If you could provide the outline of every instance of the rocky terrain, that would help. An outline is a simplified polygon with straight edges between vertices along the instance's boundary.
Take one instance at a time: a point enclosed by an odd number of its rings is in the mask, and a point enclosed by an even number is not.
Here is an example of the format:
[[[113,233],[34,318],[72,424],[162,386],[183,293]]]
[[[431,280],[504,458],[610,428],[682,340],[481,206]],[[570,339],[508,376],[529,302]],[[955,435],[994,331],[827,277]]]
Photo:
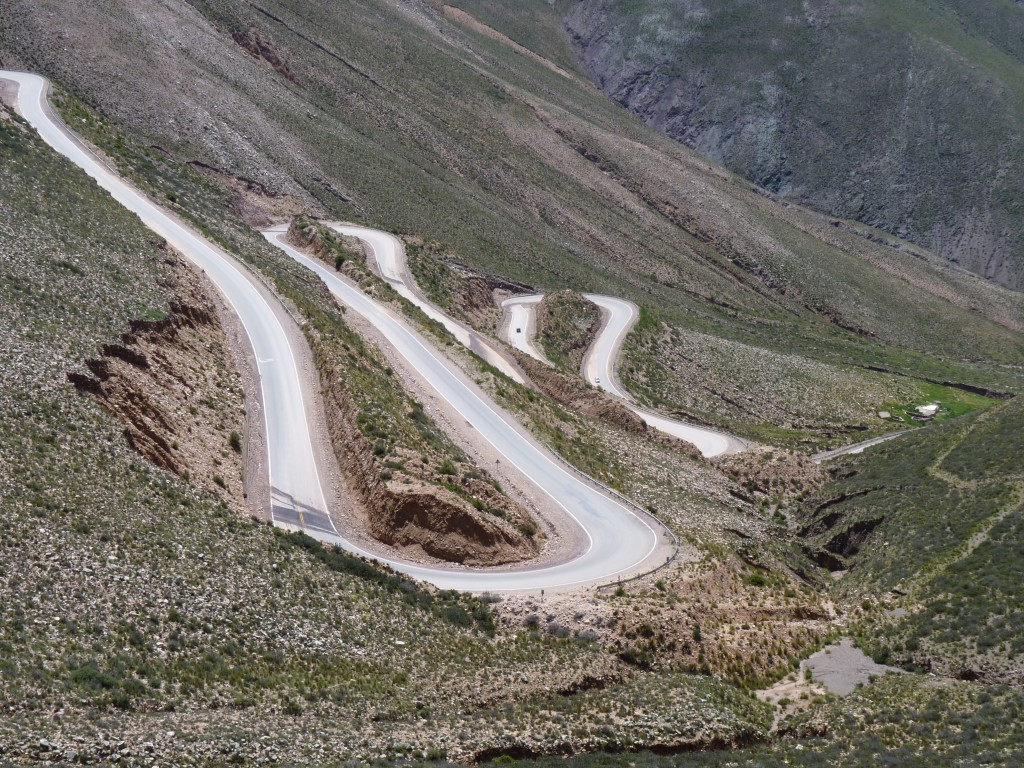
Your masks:
[[[806,494],[819,488],[827,482],[827,475],[820,465],[816,464],[805,455],[767,446],[752,446],[741,453],[718,458],[714,463],[750,492],[761,498],[771,498],[788,502],[802,497]]]
[[[855,597],[891,595],[892,610],[873,610],[860,627],[875,658],[954,678],[1020,685],[1024,677],[1020,659],[1024,648],[1016,560],[1024,529],[1023,485],[1020,458],[1024,449],[1020,436],[1021,404],[1016,398],[980,414],[975,413],[901,438],[902,446],[886,444],[861,460],[832,467],[833,481],[811,494],[796,520],[806,541],[819,545],[825,566],[841,575],[835,591]]]
[[[692,456],[700,455],[698,450],[689,443],[664,434],[650,427],[638,416],[621,403],[602,392],[589,386],[577,376],[559,372],[525,354],[517,352],[516,359],[521,369],[525,371],[531,383],[543,394],[572,411],[616,429],[638,436],[650,441],[664,444]]]
[[[224,765],[557,759],[560,765],[965,765],[1021,763],[1020,441],[1024,300],[894,236],[780,200],[639,123],[587,84],[560,26],[569,4],[367,0],[341,7],[285,2],[14,2],[0,6],[0,62],[52,75],[60,114],[134,184],[235,256],[277,298],[307,344],[335,454],[351,485],[336,514],[418,559],[507,562],[549,546],[549,528],[529,529],[529,501],[481,464],[448,415],[423,403],[414,378],[303,269],[271,247],[254,228],[299,217],[291,237],[368,293],[393,304],[537,439],[573,466],[663,521],[678,543],[677,555],[654,573],[571,595],[474,596],[438,591],[239,513],[238,496],[256,403],[241,400],[237,370],[200,289],[158,240],[0,108],[0,737],[0,762]],[[366,269],[358,245],[314,226],[315,217],[344,218],[401,232],[422,291],[459,318],[493,331],[504,292],[569,289],[627,296],[642,307],[621,368],[628,387],[650,406],[722,426],[764,443],[743,455],[709,463],[676,442],[657,438],[576,377],[537,365],[532,388],[517,385],[460,348]],[[869,682],[845,698],[806,699],[800,708],[754,695],[797,672],[801,658],[841,634],[903,674]],[[932,425],[821,469],[806,456],[818,447],[904,427],[891,416],[937,400],[942,406]],[[548,303],[555,344],[572,360],[591,331],[586,305],[566,295]]]
[[[813,361],[799,355],[775,353],[735,340],[727,340],[700,333],[679,332],[648,317],[639,323],[620,365],[620,377],[629,390],[650,404],[696,421],[718,424],[754,438],[797,446],[857,441],[898,428],[891,420],[879,415],[937,399],[971,408],[989,401],[964,390],[843,364]]]
[[[209,387],[225,391],[202,415],[224,419],[226,431],[241,414],[237,380],[197,284],[163,246],[86,178],[49,152],[17,119],[2,111],[0,151],[6,172],[0,180],[0,313],[3,341],[0,479],[3,512],[0,565],[0,762],[184,764],[315,762],[425,757],[467,760],[508,750],[547,754],[653,741],[679,746],[760,738],[767,712],[719,681],[690,676],[645,680],[642,672],[589,638],[495,628],[493,603],[431,591],[298,536],[283,534],[231,508],[220,484],[204,490],[197,460],[233,450],[228,433],[205,449],[187,442],[189,396],[210,400]],[[126,436],[122,413],[135,425],[156,423],[157,407],[179,436],[177,474],[142,457]],[[145,396],[153,408],[113,412],[106,406]],[[115,397],[98,401],[77,391],[68,374],[92,389]],[[665,713],[651,718],[646,707],[663,700]]]
[[[403,238],[408,267],[416,283],[433,304],[443,308],[446,313],[486,333],[496,335],[503,316],[500,300],[511,295],[528,293],[530,286],[480,272],[455,261],[453,255],[437,242],[424,242],[422,238],[407,235]]]
[[[1024,287],[1024,241],[1015,223],[1024,197],[1024,146],[1021,142],[1020,82],[1024,67],[1024,10],[1007,2],[947,0],[927,6],[912,0],[852,4],[818,1],[798,5],[780,0],[761,4],[755,13],[743,3],[671,2],[652,0],[625,6],[604,0],[586,0],[566,5],[565,30],[583,69],[610,96],[649,124],[774,193],[839,217],[867,223],[921,244],[987,278],[1015,288]]]
[[[71,5],[49,1],[5,4],[0,21],[4,65],[34,66],[112,122],[109,153],[124,154],[115,134],[137,136],[142,145],[225,183],[233,178],[232,206],[303,205],[310,212],[367,223],[441,244],[460,264],[547,291],[564,288],[619,295],[663,310],[668,323],[818,360],[832,358],[919,375],[931,350],[944,349],[943,378],[981,385],[992,376],[967,364],[978,357],[1014,364],[1023,352],[1014,333],[1024,311],[1020,297],[975,280],[934,255],[887,236],[780,204],[678,144],[639,124],[578,77],[567,77],[509,43],[512,39],[572,76],[566,42],[551,50],[544,7],[522,10],[536,20],[537,40],[487,34],[480,25],[422,4],[374,0],[353,16],[334,9],[313,24],[300,10],[274,2],[260,9],[232,0],[211,0],[176,6],[109,1]],[[169,29],[184,30],[170,45],[146,45]],[[252,48],[256,46],[286,66],[287,76]],[[93,123],[88,110],[73,117],[83,129]],[[766,323],[745,339],[751,322]]]
[[[173,473],[209,493],[221,496],[238,514],[247,510],[244,488],[245,445],[242,436],[245,431],[244,395],[234,356],[213,305],[193,269],[179,256],[168,252],[166,260],[171,276],[165,285],[173,292],[166,318],[134,321],[118,342],[102,345],[102,356],[85,361],[87,372],[69,371],[68,378],[78,390],[95,398],[125,424],[125,436],[130,446],[156,466]]]

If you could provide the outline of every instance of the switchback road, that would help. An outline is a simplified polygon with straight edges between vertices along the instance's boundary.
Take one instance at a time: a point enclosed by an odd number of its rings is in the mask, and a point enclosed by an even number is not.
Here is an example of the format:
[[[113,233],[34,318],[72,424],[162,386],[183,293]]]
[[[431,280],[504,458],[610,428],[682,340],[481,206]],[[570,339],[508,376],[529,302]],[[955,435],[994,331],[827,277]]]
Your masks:
[[[602,324],[583,361],[581,373],[587,382],[617,398],[651,427],[695,445],[706,458],[742,451],[745,446],[739,439],[716,431],[675,420],[636,405],[632,398],[620,384],[616,371],[616,365],[624,340],[638,319],[638,308],[631,302],[613,297],[594,294],[583,294],[586,298],[598,306],[602,314]],[[508,316],[502,325],[506,339],[510,344],[542,361],[548,362],[534,341],[536,308],[544,295],[533,295],[513,297],[504,301],[503,305]]]
[[[505,459],[566,510],[585,532],[589,544],[581,555],[558,565],[501,570],[425,567],[395,560],[383,560],[395,569],[441,587],[472,591],[502,591],[552,589],[605,581],[646,570],[663,561],[671,548],[660,524],[612,497],[568,468],[526,436],[510,418],[446,366],[440,354],[389,309],[368,298],[353,285],[280,241],[278,232],[266,236],[302,264],[319,275],[338,299],[376,325],[400,354],[427,379],[439,395],[457,407]],[[278,314],[243,266],[118,176],[94,154],[51,111],[47,101],[48,81],[32,74],[0,71],[0,78],[17,84],[16,108],[50,146],[76,164],[154,232],[205,271],[242,322],[257,362],[265,421],[268,471],[274,523],[285,527],[302,529],[318,538],[364,556],[381,558],[354,545],[337,529],[329,513],[317,465],[295,350]],[[388,236],[384,235],[370,246],[385,249]]]

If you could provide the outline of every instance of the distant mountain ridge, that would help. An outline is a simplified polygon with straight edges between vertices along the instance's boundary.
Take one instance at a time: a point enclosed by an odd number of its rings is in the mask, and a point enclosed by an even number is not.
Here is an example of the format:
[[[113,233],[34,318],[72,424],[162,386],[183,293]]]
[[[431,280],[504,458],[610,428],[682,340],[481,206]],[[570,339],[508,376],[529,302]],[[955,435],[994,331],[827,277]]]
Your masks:
[[[773,192],[833,215],[869,224],[929,248],[980,275],[1017,290],[1024,288],[1024,148],[1024,14],[1020,0],[863,0],[855,4],[827,0],[723,0],[639,0],[627,4],[605,0],[580,0],[560,6],[571,43],[585,71],[606,93],[654,127]]]

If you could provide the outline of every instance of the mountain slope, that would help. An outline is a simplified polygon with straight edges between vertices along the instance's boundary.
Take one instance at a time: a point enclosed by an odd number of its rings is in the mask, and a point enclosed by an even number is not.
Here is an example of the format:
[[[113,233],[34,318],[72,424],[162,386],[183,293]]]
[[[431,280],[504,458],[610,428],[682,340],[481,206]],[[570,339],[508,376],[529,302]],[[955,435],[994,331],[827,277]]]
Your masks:
[[[861,618],[860,598],[835,590],[843,620],[818,603],[828,576],[785,551],[797,546],[795,506],[809,489],[778,471],[794,457],[751,452],[743,487],[718,482],[714,467],[658,446],[642,446],[531,410],[538,433],[583,466],[675,522],[681,537],[710,554],[565,608],[550,595],[497,609],[504,625],[490,638],[487,607],[452,595],[434,595],[299,539],[235,517],[209,496],[143,462],[125,445],[115,421],[64,383],[65,371],[128,322],[167,301],[153,246],[140,226],[66,166],[47,179],[54,158],[20,129],[0,121],[7,172],[0,179],[3,330],[16,339],[5,350],[0,476],[6,514],[0,573],[0,751],[9,760],[101,760],[318,763],[443,756],[480,763],[496,756],[736,745],[763,739],[771,712],[720,679],[668,670],[703,670],[750,685],[779,662],[788,668],[829,622]],[[677,376],[696,346],[705,369],[740,381],[743,395],[781,403],[769,423],[826,406],[835,375],[858,397],[856,417],[872,416],[880,398],[925,393],[923,377],[1020,391],[1024,298],[948,266],[932,254],[880,233],[784,205],[641,124],[575,73],[541,3],[472,19],[414,2],[193,1],[36,0],[0,6],[0,58],[59,77],[63,115],[154,197],[238,254],[319,330],[328,305],[322,286],[244,225],[318,211],[406,231],[451,258],[550,288],[567,286],[631,296],[646,310],[637,353],[653,359],[643,373]],[[969,763],[980,745],[1010,760],[1020,752],[1019,693],[987,685],[910,678],[869,687],[848,704],[830,701],[798,735],[754,749],[764,763],[874,764],[880,755],[940,762],[947,746]],[[1012,403],[943,428],[975,437],[939,468],[957,476],[1003,467],[1004,457],[979,448],[1001,439],[1013,467],[1021,448],[1001,436],[1019,425],[1020,409]],[[82,301],[64,275],[89,255],[125,304]],[[914,474],[933,448],[922,432],[886,482],[911,503]],[[1019,513],[1010,506],[988,538],[1004,563],[1019,550]],[[699,408],[740,407],[711,380]],[[985,596],[994,606],[1020,597],[1005,578]],[[535,401],[535,395],[491,378],[497,396]],[[844,466],[867,474],[886,471],[884,456]],[[728,751],[700,757],[717,765],[745,757]],[[67,322],[66,305],[89,322]],[[27,365],[49,365],[42,381]],[[620,462],[610,444],[635,455]]]
[[[578,266],[601,268],[587,282],[628,281],[638,289],[653,286],[665,305],[679,305],[702,284],[698,302],[712,290],[737,297],[753,311],[806,309],[757,284],[785,278],[796,284],[799,275],[759,275],[755,252],[767,246],[824,269],[829,255],[849,262],[850,242],[837,242],[839,253],[800,231],[814,225],[802,216],[762,202],[732,180],[638,126],[587,87],[414,6],[372,1],[314,21],[295,3],[265,4],[269,17],[245,4],[218,0],[175,11],[113,1],[101,4],[13,4],[6,13],[16,57],[57,76],[102,110],[166,149],[306,201],[318,196],[322,204],[402,230],[440,234],[466,258],[554,284],[578,277]],[[243,30],[288,63],[290,80],[234,42]],[[722,263],[735,256],[726,245],[753,262],[738,265],[752,287],[739,289]],[[631,163],[615,154],[619,135],[636,142],[628,152],[645,156]],[[687,192],[707,198],[701,207],[679,198]],[[899,256],[865,243],[888,261]],[[71,52],[91,51],[88,64]],[[532,257],[525,261],[511,255],[525,249]],[[973,301],[986,311],[987,296]],[[682,212],[664,209],[671,199]],[[707,247],[694,238],[715,239]]]
[[[834,215],[871,224],[923,245],[981,275],[1011,287],[1024,288],[1024,234],[1018,225],[1024,202],[1024,10],[1011,0],[870,0],[858,3],[730,0],[723,2],[648,0],[627,4],[601,0],[563,3],[566,27],[586,72],[612,97],[655,127],[771,191]]]
[[[132,215],[0,104],[0,327],[0,763],[139,764],[330,764],[421,757],[463,759],[506,747],[510,731],[537,752],[593,749],[637,739],[635,730],[607,728],[604,716],[631,699],[629,722],[654,702],[672,714],[646,730],[644,739],[701,744],[760,738],[770,718],[765,708],[723,683],[691,675],[644,673],[603,649],[595,634],[571,637],[566,627],[497,629],[488,604],[453,592],[440,593],[241,514],[231,429],[242,430],[242,390],[227,343],[199,319],[202,285],[187,294],[197,305],[182,307],[184,265]],[[110,393],[120,363],[159,378],[183,399],[166,416],[164,447],[172,460],[161,467],[117,417],[71,384],[103,380],[90,394]],[[122,334],[140,335],[181,314],[196,322],[175,327],[179,337],[205,336],[174,351],[168,341],[141,354]],[[206,443],[222,481],[183,471],[198,442]],[[158,414],[166,399],[138,388],[121,398],[146,414]],[[536,712],[557,709],[561,717],[535,723]]]
[[[975,414],[879,446],[863,457],[847,459],[831,468],[836,480],[810,496],[800,513],[802,533],[831,570],[844,572],[834,591],[858,597],[898,594],[903,611],[873,613],[865,618],[864,637],[877,656],[896,660],[902,665],[967,679],[1020,684],[1024,677],[1021,661],[1024,645],[1019,558],[1024,535],[1024,476],[1021,459],[1024,454],[1024,404],[1017,398],[980,415]]]
[[[781,204],[644,125],[605,98],[565,63],[565,45],[547,55],[556,38],[540,21],[559,17],[535,5],[521,25],[539,28],[530,54],[480,23],[423,4],[373,0],[311,11],[304,2],[273,0],[257,6],[234,0],[198,0],[189,6],[115,0],[96,3],[8,2],[0,12],[3,63],[31,67],[49,75],[119,127],[177,162],[192,163],[235,197],[234,208],[256,225],[289,212],[324,213],[438,241],[460,262],[548,290],[568,287],[632,298],[679,332],[695,330],[808,359],[1005,390],[1019,388],[1017,365],[1024,357],[1024,297],[985,282],[922,250],[886,236]],[[126,149],[111,135],[106,150],[115,158]]]

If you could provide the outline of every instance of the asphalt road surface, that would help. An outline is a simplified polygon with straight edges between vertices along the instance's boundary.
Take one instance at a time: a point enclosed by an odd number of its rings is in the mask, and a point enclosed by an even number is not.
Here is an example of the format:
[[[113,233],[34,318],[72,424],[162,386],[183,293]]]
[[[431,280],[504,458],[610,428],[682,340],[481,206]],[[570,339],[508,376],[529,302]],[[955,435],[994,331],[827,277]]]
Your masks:
[[[326,226],[346,235],[357,237],[371,246],[381,276],[402,296],[419,308],[431,319],[441,324],[462,344],[477,354],[487,362],[521,385],[524,381],[519,371],[495,348],[483,337],[467,326],[444,313],[424,299],[416,289],[414,281],[408,271],[402,244],[394,235],[377,230],[334,222],[321,222]]]
[[[888,434],[876,437],[870,439],[835,449],[819,453],[811,456],[812,461],[818,464],[845,455],[863,453],[866,449],[899,437],[922,428],[917,426],[917,428]]]
[[[261,387],[268,453],[269,479],[274,520],[294,521],[307,515],[325,517],[326,504],[315,461],[294,352],[288,337],[277,316],[245,270],[231,258],[116,175],[81,143],[50,110],[46,98],[48,82],[37,75],[0,71],[0,78],[18,83],[17,109],[39,133],[45,142],[81,168],[116,200],[139,217],[145,225],[202,269],[222,293],[242,322],[256,358]]]
[[[518,296],[507,299],[502,302],[506,315],[503,325],[503,336],[512,347],[525,353],[546,364],[551,364],[536,343],[536,306],[543,298],[543,294],[533,294],[525,296]]]

